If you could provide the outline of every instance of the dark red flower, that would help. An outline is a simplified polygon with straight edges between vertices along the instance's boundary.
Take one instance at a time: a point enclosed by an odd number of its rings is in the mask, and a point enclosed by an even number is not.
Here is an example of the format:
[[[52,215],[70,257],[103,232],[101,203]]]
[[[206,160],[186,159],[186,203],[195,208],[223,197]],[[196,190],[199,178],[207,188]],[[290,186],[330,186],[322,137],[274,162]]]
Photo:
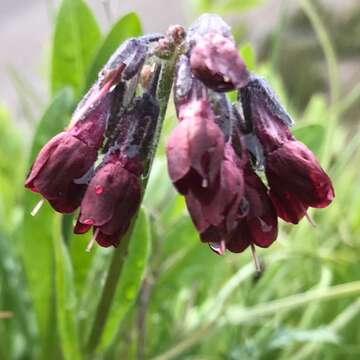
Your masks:
[[[245,198],[248,204],[247,211],[240,210],[239,215],[239,220],[236,229],[230,235],[226,243],[226,247],[229,251],[237,253],[245,250],[249,245],[253,244],[262,247],[268,247],[277,239],[277,214],[272,202],[267,193],[267,189],[260,179],[248,164],[244,170],[245,192]]]
[[[242,168],[239,160],[230,144],[225,144],[225,150],[224,159],[221,165],[220,178],[215,190],[208,190],[215,192],[210,202],[205,202],[197,198],[190,192],[186,197],[186,204],[195,226],[198,231],[203,242],[220,242],[226,239],[227,235],[234,229],[237,223],[238,213],[240,202],[244,193],[244,186]]]
[[[224,136],[220,129],[216,124],[214,119],[214,115],[209,103],[205,100],[194,100],[181,107],[179,116],[181,120],[170,136],[167,145],[167,149],[168,171],[171,179],[178,191],[182,194],[186,194],[191,190],[193,194],[201,196],[204,189],[212,188],[218,176],[223,158],[224,154]]]
[[[217,33],[212,32],[207,34],[196,43],[191,52],[190,60],[192,71],[196,77],[200,79],[207,87],[217,91],[227,91],[242,87],[246,85],[249,79],[249,74],[243,61],[240,56],[234,41]]]
[[[86,187],[88,176],[97,157],[97,153],[102,144],[106,125],[110,112],[113,95],[111,87],[118,82],[126,64],[118,63],[109,68],[104,69],[100,78],[91,88],[78,105],[73,115],[68,130],[57,135],[44,146],[38,155],[25,182],[25,187],[40,194],[47,199],[54,209],[62,213],[69,213],[73,211],[79,206]]]
[[[266,174],[270,188],[270,195],[277,209],[279,217],[296,225],[305,214],[308,207],[323,208],[328,206],[334,198],[334,190],[330,179],[319,164],[313,153],[303,144],[297,141],[293,140],[285,143],[280,147],[266,156]]]
[[[78,234],[87,232],[93,226],[95,233],[95,239],[102,247],[117,246],[121,238],[126,232],[130,225],[132,218],[136,213],[140,205],[141,199],[141,189],[139,176],[142,171],[142,167],[140,163],[137,159],[124,159],[117,151],[107,156],[102,164],[99,166],[89,184],[81,204],[80,213],[74,232]]]
[[[270,195],[276,207],[279,217],[288,222],[296,224],[305,216],[308,207],[322,208],[328,206],[334,197],[334,191],[329,177],[320,166],[313,153],[303,144],[295,139],[288,128],[293,122],[279,102],[270,87],[260,78],[252,77],[251,81],[241,92],[241,99],[246,122],[251,130],[260,142],[264,150],[265,162],[265,170],[270,190]]]
[[[90,171],[97,157],[98,149],[101,145],[108,115],[110,96],[105,96],[96,103],[93,108],[87,110],[78,121],[74,124],[72,128],[55,136],[44,146],[38,155],[26,180],[25,187],[40,194],[47,199],[54,209],[62,213],[69,213],[75,210],[79,206],[86,187],[86,180],[81,179]]]
[[[68,132],[63,132],[51,139],[40,152],[24,185],[34,192],[39,193],[48,200],[55,210],[64,213],[69,213],[76,209],[80,204],[86,185],[82,184],[76,184],[74,180],[82,177],[87,173],[95,161],[97,156],[97,150],[90,148],[80,140],[73,136]]]

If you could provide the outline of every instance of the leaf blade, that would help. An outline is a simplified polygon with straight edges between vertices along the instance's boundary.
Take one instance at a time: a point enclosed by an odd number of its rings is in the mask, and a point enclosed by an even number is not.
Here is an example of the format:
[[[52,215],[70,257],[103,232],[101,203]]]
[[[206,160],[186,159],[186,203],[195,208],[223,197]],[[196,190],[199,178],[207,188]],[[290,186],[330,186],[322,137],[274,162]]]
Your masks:
[[[101,40],[101,33],[96,21],[91,11],[83,0],[63,0],[56,21],[53,44],[52,57],[51,82],[51,89],[53,94],[65,86],[70,86],[77,94],[81,91],[85,82],[86,70],[90,63],[96,49]]]
[[[97,77],[98,73],[112,54],[118,47],[120,43],[131,37],[141,36],[142,30],[140,21],[138,17],[135,13],[129,13],[118,20],[113,26],[103,41],[100,45],[87,74],[87,87],[90,87]]]

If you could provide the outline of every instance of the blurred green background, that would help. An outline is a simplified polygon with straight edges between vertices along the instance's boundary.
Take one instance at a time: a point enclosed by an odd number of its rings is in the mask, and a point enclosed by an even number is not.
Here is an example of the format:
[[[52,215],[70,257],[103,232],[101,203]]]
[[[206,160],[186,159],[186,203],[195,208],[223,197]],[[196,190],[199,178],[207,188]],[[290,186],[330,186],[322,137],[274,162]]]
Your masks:
[[[16,10],[9,5],[17,2],[0,2],[2,38],[15,39],[1,53],[2,77],[0,107],[0,359],[237,359],[360,359],[360,165],[359,111],[360,107],[360,8],[358,1],[204,0],[176,2],[135,2],[65,0],[61,1],[27,2],[19,1]],[[199,241],[180,197],[176,195],[167,177],[163,143],[175,121],[173,106],[169,106],[164,130],[142,209],[136,224],[109,314],[103,318],[103,330],[93,325],[95,315],[101,318],[102,308],[98,305],[114,250],[95,248],[90,254],[85,252],[88,236],[71,236],[72,216],[61,217],[45,205],[36,217],[29,216],[39,197],[23,189],[24,178],[34,156],[47,140],[66,126],[76,103],[89,86],[106,59],[123,40],[146,31],[165,31],[167,26],[179,21],[187,26],[202,12],[218,12],[232,25],[241,53],[250,69],[264,76],[276,90],[296,122],[294,134],[314,151],[333,180],[336,193],[335,201],[329,208],[310,212],[317,225],[315,229],[304,220],[297,227],[281,223],[279,238],[272,248],[257,251],[265,269],[261,276],[255,273],[250,253],[218,257]],[[42,13],[36,18],[38,9],[47,14],[48,25],[42,27]],[[110,269],[107,282],[117,278],[117,274]],[[34,38],[44,40],[39,47],[33,46]],[[124,13],[136,9],[142,16]],[[26,37],[17,43],[18,33]]]

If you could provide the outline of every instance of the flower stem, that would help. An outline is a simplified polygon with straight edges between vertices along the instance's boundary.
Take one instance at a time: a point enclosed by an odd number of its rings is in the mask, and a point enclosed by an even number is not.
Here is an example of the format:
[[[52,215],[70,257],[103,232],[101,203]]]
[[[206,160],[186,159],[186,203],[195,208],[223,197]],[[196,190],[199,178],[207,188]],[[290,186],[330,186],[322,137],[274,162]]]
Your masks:
[[[87,352],[90,356],[94,353],[99,343],[111,308],[118,283],[123,267],[134,227],[135,219],[132,224],[127,233],[120,243],[119,247],[115,249],[112,258],[107,274],[105,283],[96,312],[94,321],[91,328],[87,344]],[[155,154],[155,150],[159,141],[162,124],[165,118],[167,106],[171,91],[176,58],[176,54],[175,53],[172,59],[164,62],[158,87],[157,96],[160,107],[160,112],[156,138],[155,141],[154,148],[148,168],[142,183],[142,187],[145,193],[150,167]]]

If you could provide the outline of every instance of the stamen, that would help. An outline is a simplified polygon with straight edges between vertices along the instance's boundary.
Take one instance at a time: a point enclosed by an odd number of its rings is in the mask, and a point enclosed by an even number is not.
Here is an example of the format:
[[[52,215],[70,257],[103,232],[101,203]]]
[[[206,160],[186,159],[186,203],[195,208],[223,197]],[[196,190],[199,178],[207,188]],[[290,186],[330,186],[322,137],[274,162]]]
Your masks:
[[[208,180],[207,179],[203,179],[202,182],[202,186],[203,188],[207,188],[208,186]]]
[[[31,212],[31,215],[34,216],[37,214],[43,205],[45,200],[43,197],[35,206]]]
[[[93,237],[92,238],[88,244],[86,248],[86,252],[90,252],[96,242],[96,238],[99,232],[99,228],[97,228],[94,233]]]
[[[315,222],[306,211],[305,216],[306,218],[311,225],[315,228],[317,226]]]
[[[262,271],[261,266],[259,260],[257,256],[255,247],[253,243],[251,243],[251,250],[253,259],[255,266],[256,271],[257,273],[261,273]]]
[[[225,241],[223,238],[220,243],[220,249],[219,247],[220,255],[224,255],[225,253],[226,248]]]

